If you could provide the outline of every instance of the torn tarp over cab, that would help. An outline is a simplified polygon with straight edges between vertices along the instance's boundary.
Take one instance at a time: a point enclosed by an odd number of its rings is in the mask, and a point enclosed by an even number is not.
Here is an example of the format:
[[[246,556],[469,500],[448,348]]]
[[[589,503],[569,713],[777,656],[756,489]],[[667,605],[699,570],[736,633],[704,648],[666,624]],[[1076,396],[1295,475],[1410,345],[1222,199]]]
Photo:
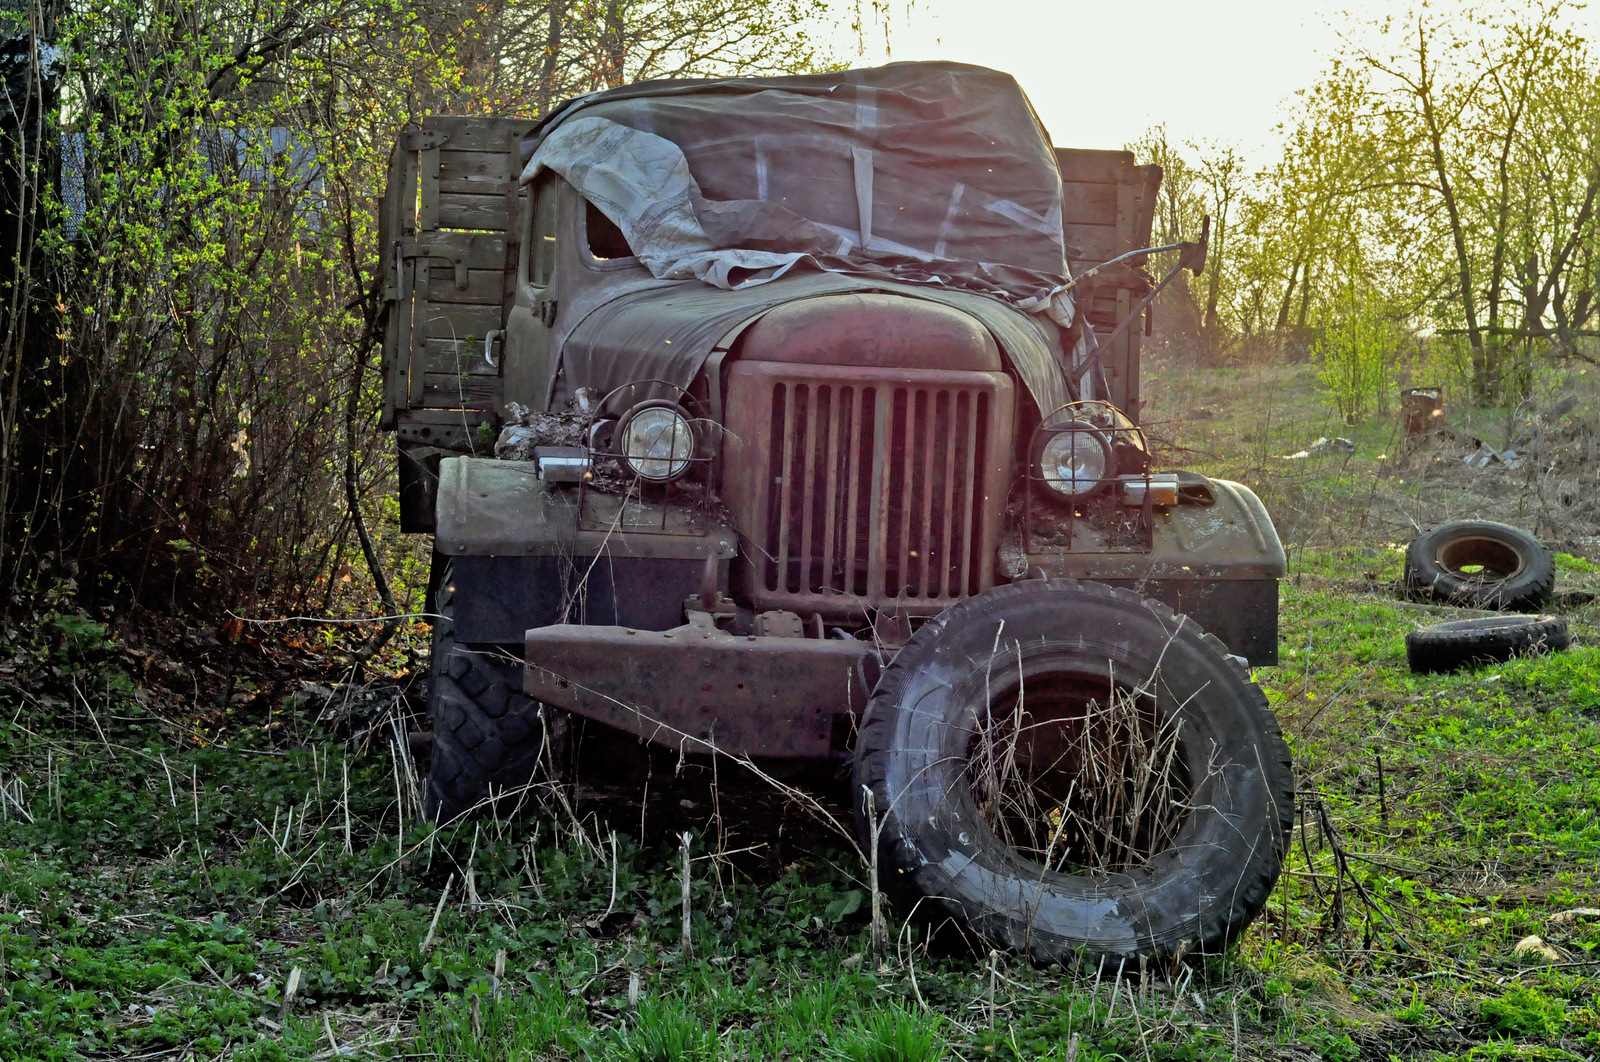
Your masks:
[[[523,149],[531,156],[524,182],[546,166],[560,172],[627,234],[635,251],[668,266],[674,255],[689,261],[671,275],[694,275],[726,287],[731,268],[715,252],[726,250],[758,251],[763,268],[780,269],[797,254],[863,258],[859,252],[926,263],[945,262],[1009,267],[1035,276],[1016,279],[1014,295],[1026,298],[1027,280],[1043,286],[1064,276],[1060,179],[1047,136],[1013,78],[989,69],[948,63],[899,63],[876,69],[777,78],[649,82],[574,100],[537,127]]]
[[[981,295],[1042,318],[1034,326],[1055,356],[1037,350],[1017,367],[1039,400],[1064,397],[1058,332],[1072,323],[1061,223],[1061,182],[1048,137],[1014,79],[998,71],[952,63],[901,63],[873,69],[788,77],[646,82],[569,101],[538,126],[524,143],[524,184],[547,168],[560,174],[620,229],[637,258],[656,280],[696,280],[723,289],[747,290],[799,271],[920,289],[939,301]],[[610,347],[607,338],[576,322],[564,358],[568,370],[580,370],[587,346]],[[653,369],[649,376],[675,380],[685,365]],[[603,387],[612,371],[586,382]],[[614,318],[627,307],[612,305],[605,317]],[[647,302],[673,298],[659,289]],[[674,361],[690,354],[680,342]]]

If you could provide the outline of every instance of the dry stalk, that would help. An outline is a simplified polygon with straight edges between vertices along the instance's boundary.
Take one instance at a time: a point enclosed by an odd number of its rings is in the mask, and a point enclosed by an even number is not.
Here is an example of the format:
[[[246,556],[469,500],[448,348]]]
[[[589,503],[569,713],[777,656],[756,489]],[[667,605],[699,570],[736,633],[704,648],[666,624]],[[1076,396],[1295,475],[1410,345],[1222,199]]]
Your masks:
[[[874,966],[880,965],[884,959],[886,950],[885,931],[879,884],[879,837],[881,826],[876,813],[875,796],[870,786],[863,785],[863,790],[870,835],[870,848],[868,862],[869,885],[871,905],[871,920],[870,935]]]
[[[682,872],[681,887],[681,928],[683,955],[685,959],[693,958],[692,935],[690,834],[686,830],[681,837]]]
[[[975,734],[969,771],[978,805],[999,836],[1012,847],[1036,859],[1048,871],[1117,872],[1141,865],[1151,854],[1165,847],[1187,811],[1188,775],[1183,759],[1178,715],[1161,718],[1147,697],[1112,684],[1103,699],[1091,699],[1079,706],[1053,704],[1036,690],[1033,709],[1025,708],[1021,690],[1007,711],[988,713]]]

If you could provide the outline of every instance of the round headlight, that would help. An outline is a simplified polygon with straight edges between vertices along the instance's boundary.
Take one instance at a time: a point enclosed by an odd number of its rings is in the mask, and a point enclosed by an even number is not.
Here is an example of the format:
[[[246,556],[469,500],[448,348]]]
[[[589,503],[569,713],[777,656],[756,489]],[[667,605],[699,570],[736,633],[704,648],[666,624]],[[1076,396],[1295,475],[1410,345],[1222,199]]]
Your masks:
[[[652,402],[636,406],[626,414],[618,426],[615,438],[617,453],[628,469],[640,478],[650,482],[664,483],[680,477],[689,468],[696,449],[696,439],[692,423],[680,408],[668,402]]]
[[[1044,435],[1036,461],[1038,474],[1050,489],[1067,498],[1084,497],[1107,483],[1112,475],[1113,463],[1110,445],[1102,433],[1082,424],[1070,424]]]

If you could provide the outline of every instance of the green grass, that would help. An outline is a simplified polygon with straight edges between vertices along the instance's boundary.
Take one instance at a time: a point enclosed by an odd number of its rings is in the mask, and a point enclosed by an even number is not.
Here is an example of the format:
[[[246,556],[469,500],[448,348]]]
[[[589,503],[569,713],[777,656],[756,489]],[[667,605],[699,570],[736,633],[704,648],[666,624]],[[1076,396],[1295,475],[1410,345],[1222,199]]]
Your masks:
[[[314,723],[320,701],[280,691],[268,716],[212,745],[128,663],[109,627],[77,615],[44,619],[36,641],[7,634],[1,649],[0,739],[0,1023],[0,1059],[227,1058],[410,1057],[595,1060],[810,1059],[892,1062],[995,1058],[1026,1062],[1113,1059],[1593,1058],[1600,1052],[1600,919],[1566,912],[1600,905],[1600,649],[1594,604],[1568,611],[1577,644],[1571,651],[1452,675],[1415,676],[1405,667],[1404,632],[1467,612],[1398,601],[1382,589],[1399,576],[1405,534],[1392,529],[1344,536],[1356,546],[1297,546],[1282,592],[1280,666],[1256,670],[1295,753],[1301,808],[1287,868],[1265,912],[1225,958],[1156,972],[1145,987],[1002,957],[992,979],[987,958],[895,920],[896,948],[881,968],[869,958],[866,892],[853,856],[796,816],[779,854],[697,863],[691,896],[695,955],[682,954],[677,848],[639,847],[636,809],[610,825],[559,814],[429,833],[417,820],[383,729],[338,740]],[[1279,490],[1320,498],[1367,498],[1371,481],[1328,464]],[[1284,454],[1331,430],[1313,431],[1311,397],[1300,396],[1261,450]],[[1588,560],[1561,558],[1561,588],[1595,588],[1600,578]],[[1518,941],[1536,934],[1559,958],[1513,954]],[[728,848],[741,847],[739,808],[722,807]],[[710,820],[693,841],[699,857],[717,842]]]

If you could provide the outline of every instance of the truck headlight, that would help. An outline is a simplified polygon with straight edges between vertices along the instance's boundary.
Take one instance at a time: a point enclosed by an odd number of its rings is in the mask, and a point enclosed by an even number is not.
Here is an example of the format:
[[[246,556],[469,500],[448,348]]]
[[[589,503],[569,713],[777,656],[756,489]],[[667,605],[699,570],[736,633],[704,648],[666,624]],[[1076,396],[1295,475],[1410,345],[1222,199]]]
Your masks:
[[[1082,422],[1072,422],[1041,431],[1034,458],[1036,474],[1056,494],[1064,499],[1083,498],[1108,484],[1114,477],[1114,462],[1111,445],[1103,433]]]
[[[663,483],[676,479],[687,471],[695,455],[697,442],[693,423],[679,406],[668,401],[641,402],[626,413],[618,425],[615,437],[616,451],[624,465],[635,475],[648,482]]]

